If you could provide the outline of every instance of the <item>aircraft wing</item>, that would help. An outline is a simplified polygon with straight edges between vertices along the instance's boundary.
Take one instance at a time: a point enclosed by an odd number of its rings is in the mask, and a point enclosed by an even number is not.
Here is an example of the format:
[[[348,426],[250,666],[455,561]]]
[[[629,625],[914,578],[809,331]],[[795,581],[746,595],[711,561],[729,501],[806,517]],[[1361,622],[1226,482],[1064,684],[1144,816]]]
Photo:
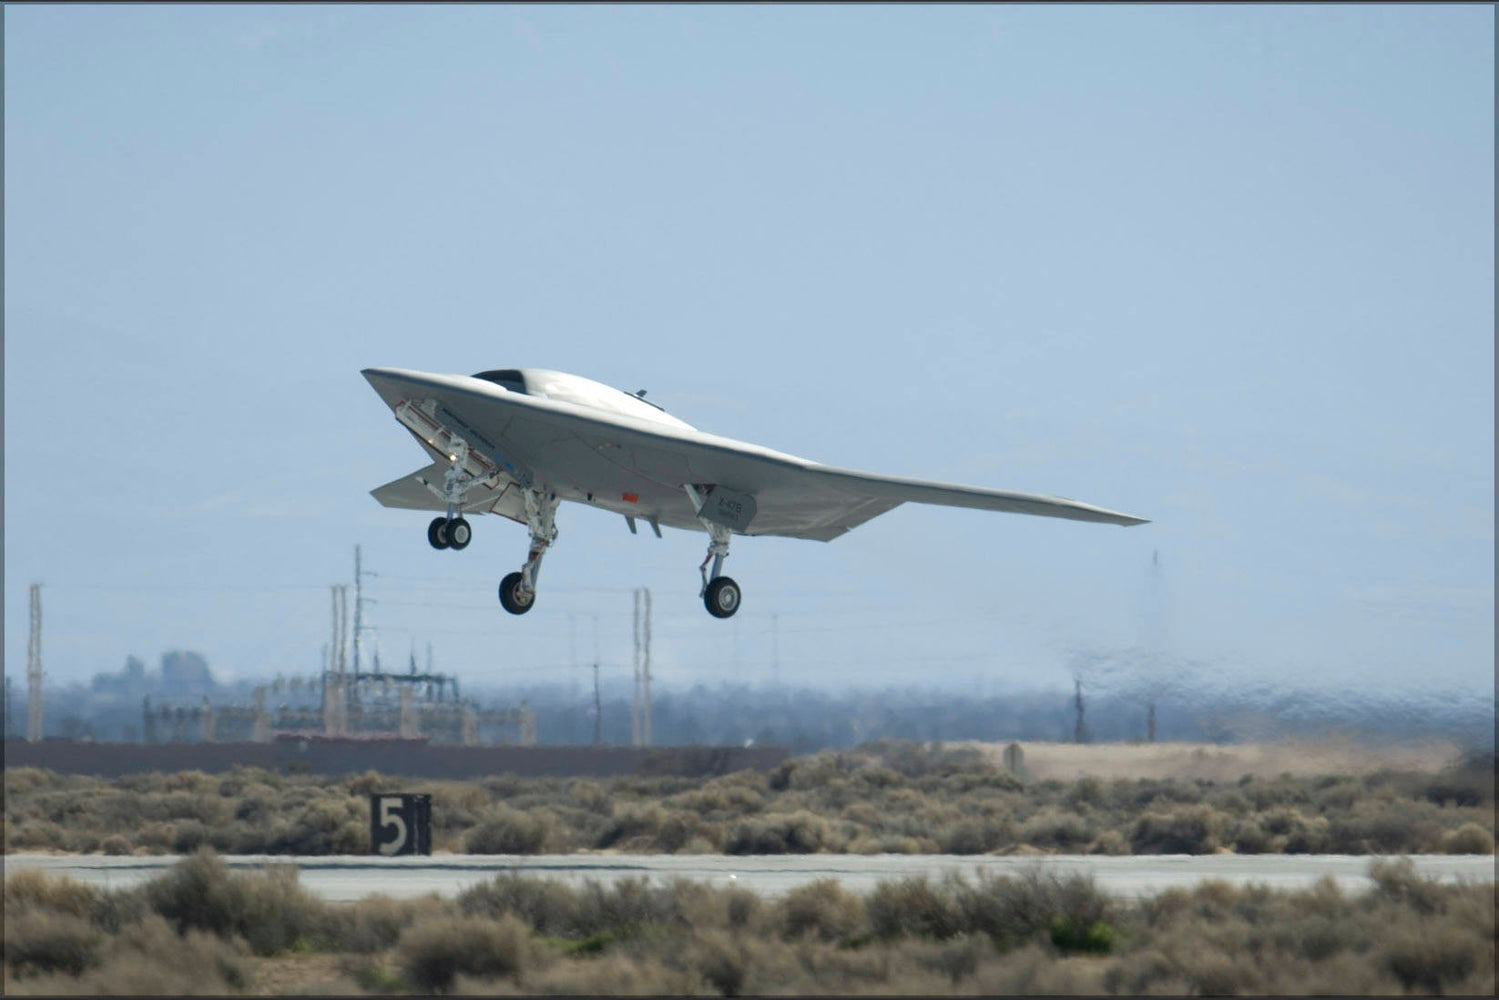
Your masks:
[[[363,375],[393,410],[406,400],[432,401],[453,424],[464,426],[483,452],[520,485],[534,484],[555,490],[560,497],[666,526],[702,530],[684,487],[710,485],[753,497],[756,510],[740,534],[783,536],[828,541],[906,501],[1128,525],[1145,523],[1145,519],[1062,498],[1002,491],[866,473],[836,468],[732,439],[515,392],[479,379],[385,368],[364,370]],[[410,484],[400,480],[374,491],[381,502],[417,498]],[[440,486],[442,461],[421,471]]]
[[[441,491],[447,467],[446,461],[440,460],[375,489],[370,492],[384,507],[435,511],[441,513],[447,511],[446,503],[434,489]],[[524,501],[512,480],[502,477],[496,482],[475,484],[465,497],[460,513],[491,512],[525,523]]]

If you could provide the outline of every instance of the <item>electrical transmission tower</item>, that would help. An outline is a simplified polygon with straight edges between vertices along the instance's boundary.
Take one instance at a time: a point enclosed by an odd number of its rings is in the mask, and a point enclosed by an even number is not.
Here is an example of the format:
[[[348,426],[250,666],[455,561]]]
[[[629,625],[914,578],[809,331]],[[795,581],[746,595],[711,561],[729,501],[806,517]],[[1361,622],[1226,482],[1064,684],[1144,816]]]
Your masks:
[[[323,677],[323,716],[325,733],[332,735],[343,735],[347,725],[347,699],[346,680],[348,637],[348,616],[347,585],[330,585],[332,604],[331,636],[327,661]]]
[[[362,665],[362,634],[373,627],[364,622],[363,609],[366,603],[378,603],[362,596],[362,581],[365,576],[376,577],[378,573],[362,570],[362,547],[356,544],[355,553],[355,602],[353,636],[353,672],[356,679],[360,676]]]
[[[637,588],[634,592],[634,651],[635,695],[632,716],[632,743],[636,746],[652,746],[651,715],[651,675],[650,671],[651,651],[651,591],[647,588]]]
[[[40,584],[32,584],[30,588],[30,634],[28,646],[28,707],[27,740],[33,742],[41,741],[43,735],[43,702],[42,685],[43,677],[42,654],[42,614]]]
[[[1080,678],[1075,678],[1075,697],[1074,701],[1075,715],[1074,742],[1080,744],[1086,741],[1086,729],[1084,719],[1084,704],[1082,687]]]

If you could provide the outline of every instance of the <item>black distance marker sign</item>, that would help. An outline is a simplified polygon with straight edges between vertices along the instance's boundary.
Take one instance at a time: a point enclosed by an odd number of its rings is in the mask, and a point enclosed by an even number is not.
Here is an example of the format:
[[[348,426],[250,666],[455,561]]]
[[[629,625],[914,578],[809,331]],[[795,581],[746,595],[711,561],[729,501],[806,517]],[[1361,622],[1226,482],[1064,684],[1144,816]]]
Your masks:
[[[371,795],[371,853],[384,856],[431,854],[431,796],[427,794],[384,793]]]

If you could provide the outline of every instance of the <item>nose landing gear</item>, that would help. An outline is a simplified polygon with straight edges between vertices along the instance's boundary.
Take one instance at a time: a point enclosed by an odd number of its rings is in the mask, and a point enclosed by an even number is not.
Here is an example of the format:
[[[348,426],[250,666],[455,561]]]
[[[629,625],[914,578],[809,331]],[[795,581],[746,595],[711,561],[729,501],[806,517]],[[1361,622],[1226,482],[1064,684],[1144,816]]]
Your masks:
[[[740,607],[741,591],[735,580],[721,574],[724,559],[728,556],[732,533],[729,527],[703,516],[704,497],[690,484],[686,488],[700,522],[708,533],[710,539],[706,556],[700,567],[702,578],[701,597],[707,610],[712,616],[722,619],[732,617]]]
[[[726,576],[719,576],[710,582],[704,594],[704,603],[709,613],[718,618],[729,618],[738,610],[741,598],[741,593],[738,585],[733,579]]]
[[[499,584],[499,599],[504,610],[514,615],[524,614],[533,607],[536,595],[536,582],[543,556],[559,535],[555,525],[555,513],[561,499],[552,493],[543,494],[539,491],[527,488],[524,492],[528,528],[530,535],[530,546],[527,560],[520,571],[509,574]]]

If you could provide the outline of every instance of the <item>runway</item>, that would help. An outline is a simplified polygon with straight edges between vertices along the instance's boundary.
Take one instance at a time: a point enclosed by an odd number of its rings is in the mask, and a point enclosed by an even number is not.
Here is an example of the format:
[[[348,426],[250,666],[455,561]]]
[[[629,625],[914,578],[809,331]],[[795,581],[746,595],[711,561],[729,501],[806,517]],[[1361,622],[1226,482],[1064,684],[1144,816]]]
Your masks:
[[[503,872],[517,872],[577,883],[643,876],[659,884],[677,877],[719,885],[737,885],[770,897],[818,879],[835,878],[852,892],[868,892],[880,881],[918,875],[938,878],[952,870],[971,878],[976,871],[1011,875],[1039,865],[1059,873],[1090,872],[1101,889],[1116,896],[1140,897],[1214,878],[1237,884],[1260,883],[1273,888],[1301,888],[1329,875],[1347,892],[1368,889],[1370,857],[1331,855],[1161,855],[1118,857],[1099,856],[811,855],[758,856],[574,854],[522,856],[437,855],[428,857],[377,858],[365,856],[302,857],[282,856],[224,856],[233,870],[255,870],[266,864],[296,864],[302,885],[328,901],[349,902],[378,892],[396,898],[413,898],[433,892],[448,897]],[[176,856],[133,856],[12,854],[3,858],[6,874],[30,868],[63,875],[103,888],[130,888],[158,875],[181,859]],[[1495,857],[1428,855],[1411,857],[1418,873],[1446,881],[1495,882]]]

